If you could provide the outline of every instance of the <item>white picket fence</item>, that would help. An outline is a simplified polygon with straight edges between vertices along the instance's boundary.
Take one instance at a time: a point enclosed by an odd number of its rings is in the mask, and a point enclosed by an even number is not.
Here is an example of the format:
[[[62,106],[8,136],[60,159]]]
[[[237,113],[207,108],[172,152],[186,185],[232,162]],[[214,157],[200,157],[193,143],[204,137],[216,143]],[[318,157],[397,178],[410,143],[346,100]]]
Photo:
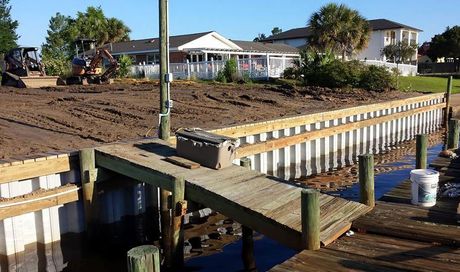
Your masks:
[[[417,65],[405,64],[399,64],[377,60],[363,60],[363,64],[364,63],[368,65],[373,65],[386,67],[389,69],[397,68],[402,76],[413,76],[417,75],[417,69],[418,69]]]
[[[282,76],[285,69],[294,65],[295,58],[271,57],[265,57],[246,59],[239,59],[237,62],[237,68],[240,76],[247,76],[252,79],[259,79],[278,78]],[[220,71],[224,68],[226,61],[218,60],[213,60],[209,61],[180,63],[170,63],[170,71],[173,75],[175,79],[190,79],[194,78],[199,79],[215,79]],[[159,79],[159,67],[158,63],[153,65],[135,65],[131,66],[130,76],[135,77],[140,77],[152,79]]]

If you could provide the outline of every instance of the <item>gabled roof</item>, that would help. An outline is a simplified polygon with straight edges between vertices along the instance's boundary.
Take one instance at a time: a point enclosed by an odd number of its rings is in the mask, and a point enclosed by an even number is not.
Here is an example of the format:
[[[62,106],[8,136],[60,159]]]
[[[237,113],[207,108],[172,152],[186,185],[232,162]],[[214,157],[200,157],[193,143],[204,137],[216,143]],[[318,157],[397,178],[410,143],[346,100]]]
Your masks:
[[[304,27],[298,28],[291,29],[275,35],[269,36],[261,41],[267,41],[282,40],[289,39],[306,38],[311,35],[311,31],[310,27]],[[421,32],[422,30],[406,25],[389,20],[385,19],[375,19],[373,20],[368,20],[371,30],[399,29],[403,28],[417,31]]]
[[[159,38],[149,38],[147,39],[133,40],[124,42],[120,42],[111,44],[106,44],[105,47],[110,49],[113,55],[114,54],[133,52],[142,52],[155,50],[159,50]],[[213,32],[213,31],[198,33],[182,35],[170,36],[169,40],[170,42],[170,48],[176,48],[204,36]]]
[[[266,53],[297,53],[300,51],[296,48],[285,44],[278,44],[259,42],[244,41],[236,40],[230,40],[233,42],[243,49],[243,51],[268,52]]]

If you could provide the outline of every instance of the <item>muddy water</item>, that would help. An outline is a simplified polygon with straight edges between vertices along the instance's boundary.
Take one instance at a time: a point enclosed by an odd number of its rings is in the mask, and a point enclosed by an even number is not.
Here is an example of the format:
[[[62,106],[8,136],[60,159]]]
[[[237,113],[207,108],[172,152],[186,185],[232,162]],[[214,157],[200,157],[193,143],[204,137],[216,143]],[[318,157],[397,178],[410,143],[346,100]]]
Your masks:
[[[88,244],[82,235],[72,234],[63,235],[61,242],[50,245],[34,244],[27,247],[24,253],[0,258],[1,271],[125,271],[126,263],[126,251],[137,245],[150,243],[158,245],[158,215],[153,210],[143,215],[126,217],[120,222],[102,227],[96,243]],[[238,223],[219,214],[214,213],[209,216],[192,220],[190,224],[186,225],[185,235],[186,271],[241,271],[243,268],[241,260],[241,227]],[[409,176],[410,169],[414,167],[415,141],[410,141],[389,149],[376,155],[376,173],[375,190],[377,199]],[[356,165],[349,165],[325,173],[290,181],[298,185],[318,188],[328,193],[357,201],[359,195],[359,187],[356,183],[357,177],[357,169]],[[259,271],[264,271],[292,256],[297,253],[260,234],[255,234],[255,255]],[[441,149],[442,134],[432,134],[429,141],[429,160],[434,159]],[[351,161],[356,159],[352,156]]]

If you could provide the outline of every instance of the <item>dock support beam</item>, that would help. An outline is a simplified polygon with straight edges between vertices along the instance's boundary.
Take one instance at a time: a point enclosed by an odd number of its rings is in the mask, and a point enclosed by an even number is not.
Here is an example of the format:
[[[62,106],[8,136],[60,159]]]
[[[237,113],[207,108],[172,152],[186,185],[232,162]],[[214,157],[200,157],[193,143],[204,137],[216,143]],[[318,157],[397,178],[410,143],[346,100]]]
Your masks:
[[[446,128],[446,134],[448,130],[449,113],[450,109],[450,102],[452,87],[452,82],[453,78],[451,75],[448,79],[447,87],[446,92],[446,106],[444,114],[444,125]]]
[[[245,271],[257,271],[254,254],[254,250],[253,231],[252,229],[243,225],[242,228],[242,258],[244,266]],[[248,158],[241,158],[240,161],[240,166],[244,167],[248,169],[251,169],[251,160]]]
[[[457,119],[450,119],[449,121],[449,125],[447,145],[447,149],[456,149],[458,148],[459,138],[459,120]]]
[[[176,270],[182,268],[184,264],[184,237],[183,218],[187,211],[187,203],[184,199],[185,195],[185,180],[183,177],[173,178],[174,185],[172,195],[172,200],[171,205],[173,218],[172,216],[171,245],[172,268]]]
[[[96,172],[95,161],[95,152],[93,148],[82,149],[79,153],[81,177],[83,201],[84,210],[85,214],[85,221],[87,234],[90,239],[94,238],[97,218],[97,207],[96,209],[97,201],[97,195],[95,183],[97,178]]]
[[[428,138],[426,134],[420,134],[416,136],[416,169],[426,169],[427,167],[427,138]]]
[[[372,154],[359,155],[359,173],[360,193],[360,197],[361,203],[371,207],[375,207],[374,183],[374,158]]]
[[[136,247],[132,249],[127,252],[127,264],[128,272],[160,272],[160,263],[159,252],[158,248],[152,245],[144,245],[142,246]]]
[[[320,216],[319,193],[317,190],[309,189],[303,189],[301,195],[301,213],[302,235],[302,242],[304,246],[307,250],[316,250],[320,249]]]
[[[171,228],[170,230],[171,223],[171,217],[169,204],[170,192],[164,189],[160,189],[160,213],[161,219],[160,217],[161,231],[161,242],[164,264],[167,268],[171,263]]]
[[[173,186],[171,196],[169,191],[162,189],[160,193],[161,217],[161,224],[162,242],[164,261],[164,266],[169,270],[180,270],[184,264],[184,252],[183,254],[184,244],[183,217],[186,213],[187,207],[187,203],[184,199],[185,195],[185,179],[181,177],[171,179]]]

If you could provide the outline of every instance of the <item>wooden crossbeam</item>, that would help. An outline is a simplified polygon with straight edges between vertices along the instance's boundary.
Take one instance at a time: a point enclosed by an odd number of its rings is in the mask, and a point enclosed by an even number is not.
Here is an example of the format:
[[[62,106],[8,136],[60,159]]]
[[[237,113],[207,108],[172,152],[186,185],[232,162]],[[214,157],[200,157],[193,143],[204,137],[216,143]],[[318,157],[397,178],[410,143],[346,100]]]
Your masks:
[[[252,144],[247,144],[240,146],[237,150],[237,158],[239,158],[270,151],[301,143],[307,141],[318,139],[366,127],[394,120],[425,112],[444,108],[444,104],[438,104],[420,108],[419,108],[408,111],[382,116],[364,120],[321,129],[320,130],[310,131],[298,134],[265,141]]]
[[[11,217],[17,216],[31,212],[33,212],[52,207],[76,201],[78,201],[78,187],[75,185],[66,185],[57,188],[37,191],[17,197],[2,199],[0,202],[0,220]]]
[[[62,154],[60,155],[50,156],[47,158],[43,157],[32,160],[28,160],[16,161],[2,167],[0,167],[0,184],[10,182],[12,181],[23,180],[43,176],[65,172],[70,171],[72,167],[71,165],[73,162],[73,158],[67,154]]]

